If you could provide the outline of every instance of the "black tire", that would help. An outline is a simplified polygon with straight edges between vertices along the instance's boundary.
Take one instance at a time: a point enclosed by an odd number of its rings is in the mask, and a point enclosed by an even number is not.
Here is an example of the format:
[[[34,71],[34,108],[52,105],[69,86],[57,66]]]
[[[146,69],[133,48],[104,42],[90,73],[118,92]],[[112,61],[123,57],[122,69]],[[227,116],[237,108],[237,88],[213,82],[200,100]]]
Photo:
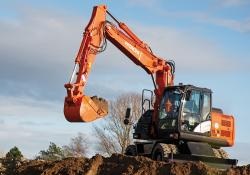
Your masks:
[[[152,154],[152,158],[153,160],[162,161],[167,160],[169,157],[170,152],[171,154],[171,150],[167,144],[162,143],[158,143],[153,150]]]
[[[125,155],[132,156],[137,156],[137,150],[135,145],[130,145],[126,148],[125,153]]]

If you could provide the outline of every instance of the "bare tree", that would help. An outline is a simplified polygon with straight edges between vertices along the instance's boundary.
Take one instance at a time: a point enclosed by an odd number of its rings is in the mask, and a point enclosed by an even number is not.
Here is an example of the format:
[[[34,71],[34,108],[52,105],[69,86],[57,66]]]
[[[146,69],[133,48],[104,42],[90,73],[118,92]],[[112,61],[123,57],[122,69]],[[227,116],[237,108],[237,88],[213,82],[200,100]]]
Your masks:
[[[77,137],[71,138],[70,144],[68,145],[63,146],[64,153],[67,157],[71,156],[72,157],[78,157],[85,156],[87,152],[88,146],[87,146],[88,144],[86,138],[82,133],[78,133]]]
[[[118,153],[119,151],[119,146],[115,139],[111,137],[110,133],[106,129],[106,121],[101,127],[99,126],[94,126],[94,131],[97,138],[98,139],[96,149],[97,147],[97,150],[104,154],[111,155],[113,153]]]
[[[4,157],[5,155],[4,151],[0,149],[0,158]]]
[[[111,101],[110,104],[110,115],[104,119],[104,123],[100,126],[94,126],[94,131],[96,136],[98,140],[97,147],[97,149],[103,153],[110,155],[113,153],[124,153],[127,146],[131,144],[132,140],[132,131],[133,125],[124,125],[125,114],[126,112],[127,107],[131,107],[131,114],[130,121],[133,123],[138,120],[141,114],[141,95],[136,93],[127,93],[118,97],[115,101]]]

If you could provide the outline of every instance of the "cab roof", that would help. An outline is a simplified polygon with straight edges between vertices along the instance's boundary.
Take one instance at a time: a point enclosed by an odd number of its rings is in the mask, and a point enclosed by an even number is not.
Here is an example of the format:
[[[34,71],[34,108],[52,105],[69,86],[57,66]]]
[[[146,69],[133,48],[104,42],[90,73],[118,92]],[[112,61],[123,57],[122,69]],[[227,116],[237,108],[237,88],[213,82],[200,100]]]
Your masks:
[[[166,87],[166,89],[174,89],[179,88],[185,91],[185,90],[190,89],[195,89],[201,91],[209,92],[212,93],[211,89],[201,87],[193,86],[195,85],[186,84],[188,85],[178,84],[180,85],[170,86]]]

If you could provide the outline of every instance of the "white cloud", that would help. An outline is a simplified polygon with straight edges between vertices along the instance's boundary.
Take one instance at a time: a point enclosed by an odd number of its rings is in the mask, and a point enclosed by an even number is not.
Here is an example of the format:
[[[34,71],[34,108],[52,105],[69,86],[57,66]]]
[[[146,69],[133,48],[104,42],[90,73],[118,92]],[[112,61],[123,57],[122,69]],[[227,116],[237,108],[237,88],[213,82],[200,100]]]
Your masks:
[[[30,97],[21,96],[19,97],[4,96],[0,96],[0,117],[4,117],[2,119],[6,118],[7,117],[17,116],[21,118],[30,117],[38,117],[36,116],[49,117],[58,116],[58,113],[62,111],[63,106],[63,102],[47,101],[43,101],[34,99]]]
[[[78,17],[68,17],[62,14],[46,10],[36,9],[24,9],[28,11],[17,11],[18,16],[8,21],[0,21],[0,59],[1,63],[0,68],[0,78],[3,83],[3,93],[24,93],[24,95],[33,95],[52,99],[58,97],[55,92],[64,92],[63,84],[68,80],[70,69],[74,59],[75,53],[78,49],[81,38],[83,20]]]
[[[160,27],[139,26],[137,23],[138,31],[141,35],[149,44],[155,53],[157,55],[166,59],[173,59],[176,63],[177,72],[200,72],[204,73],[215,72],[230,72],[232,68],[239,66],[241,70],[242,66],[234,58],[228,55],[215,43],[206,38],[203,38],[194,34],[184,30],[180,30],[172,28]]]
[[[242,17],[239,19],[232,19],[228,17],[223,17],[225,18],[219,17],[210,12],[205,12],[207,11],[204,12],[162,12],[160,13],[164,16],[167,16],[181,18],[190,18],[190,20],[201,23],[214,25],[216,26],[220,26],[228,29],[233,30],[237,32],[249,33],[250,31],[250,19],[248,16],[244,17]],[[216,10],[218,11],[221,10],[220,8]],[[214,10],[212,10],[215,14]]]
[[[228,7],[242,6],[243,5],[250,4],[249,0],[221,0],[220,2],[223,6]]]
[[[228,16],[222,15],[225,17],[221,17],[221,14],[229,14],[230,12],[224,7],[230,7],[235,10],[237,10],[236,9],[240,11],[242,9],[237,9],[238,5],[240,7],[244,5],[249,8],[250,2],[249,0],[223,0],[223,1],[212,3],[211,4],[207,6],[207,10],[201,11],[197,10],[189,11],[191,10],[175,11],[171,11],[173,10],[165,11],[167,10],[160,8],[162,7],[157,7],[157,10],[154,10],[155,13],[158,14],[163,17],[172,18],[177,18],[177,20],[182,19],[187,19],[191,22],[194,22],[201,23],[201,25],[205,24],[209,24],[211,25],[224,27],[225,29],[229,29],[237,32],[250,33],[250,20],[249,15],[245,14],[241,14],[234,16],[239,18],[235,19],[230,16],[232,15],[226,15]]]
[[[206,22],[220,26],[222,26],[226,28],[240,32],[243,32],[250,33],[250,18],[242,20],[238,21],[240,20],[227,19],[219,18],[213,18],[211,17],[206,19]]]

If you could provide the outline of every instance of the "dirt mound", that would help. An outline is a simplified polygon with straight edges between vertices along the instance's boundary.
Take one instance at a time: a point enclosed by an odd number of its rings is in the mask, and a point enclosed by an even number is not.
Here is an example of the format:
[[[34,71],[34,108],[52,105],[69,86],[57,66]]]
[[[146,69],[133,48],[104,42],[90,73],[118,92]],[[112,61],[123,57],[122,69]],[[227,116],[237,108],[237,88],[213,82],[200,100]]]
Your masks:
[[[23,163],[17,170],[17,174],[22,175],[56,175],[54,174],[63,175],[110,175],[114,174],[131,175],[167,175],[165,174],[174,175],[237,175],[235,174],[250,175],[250,165],[246,166],[232,168],[225,171],[218,170],[208,167],[201,162],[195,163],[188,162],[184,163],[177,163],[157,162],[145,157],[137,156],[139,157],[134,157],[126,156],[118,154],[114,154],[110,157],[106,158],[99,155],[94,156],[90,159],[86,158],[69,158],[59,161],[47,162],[49,161],[37,161],[33,160],[28,162]]]
[[[225,175],[239,175],[237,174],[244,175],[250,175],[250,163],[249,165],[243,166],[232,168],[228,170],[227,169],[227,174]]]

